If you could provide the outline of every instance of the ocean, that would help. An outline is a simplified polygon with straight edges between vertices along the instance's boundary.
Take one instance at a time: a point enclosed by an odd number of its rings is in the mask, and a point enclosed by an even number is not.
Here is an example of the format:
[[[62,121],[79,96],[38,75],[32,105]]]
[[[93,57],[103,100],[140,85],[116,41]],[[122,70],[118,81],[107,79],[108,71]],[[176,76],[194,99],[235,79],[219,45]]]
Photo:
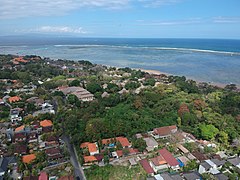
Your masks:
[[[26,38],[22,37],[0,37],[0,54],[9,54],[28,55],[32,54],[55,59],[82,60],[88,60],[94,63],[112,66],[137,68],[153,70],[157,70],[161,72],[174,75],[185,76],[191,79],[222,85],[233,83],[240,85],[240,40],[202,39],[144,39],[92,38],[54,37],[46,37],[42,38],[38,37],[30,37]]]

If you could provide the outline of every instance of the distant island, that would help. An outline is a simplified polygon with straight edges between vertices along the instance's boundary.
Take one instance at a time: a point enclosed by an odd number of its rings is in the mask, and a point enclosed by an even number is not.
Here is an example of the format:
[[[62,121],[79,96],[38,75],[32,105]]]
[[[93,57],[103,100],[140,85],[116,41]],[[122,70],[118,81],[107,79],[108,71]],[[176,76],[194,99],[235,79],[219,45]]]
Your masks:
[[[240,166],[240,92],[236,84],[231,84],[221,87],[203,82],[197,82],[182,76],[169,75],[153,70],[134,69],[127,67],[118,67],[95,64],[85,60],[54,60],[35,55],[28,55],[22,56],[9,54],[0,56],[0,111],[1,143],[0,148],[1,164],[0,178],[7,179],[15,178],[24,179],[38,178],[53,179],[136,179],[198,179],[239,179]]]

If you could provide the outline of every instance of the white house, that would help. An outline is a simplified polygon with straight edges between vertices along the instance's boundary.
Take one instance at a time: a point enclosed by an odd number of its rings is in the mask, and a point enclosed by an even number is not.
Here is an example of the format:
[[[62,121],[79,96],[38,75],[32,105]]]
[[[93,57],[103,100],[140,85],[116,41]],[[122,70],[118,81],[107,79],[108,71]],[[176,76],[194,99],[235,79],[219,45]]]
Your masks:
[[[158,145],[158,144],[156,140],[152,137],[146,137],[148,138],[143,138],[146,143],[147,147],[146,146],[147,151],[152,151],[159,146]]]
[[[211,159],[213,160],[207,159],[209,160],[206,160],[200,164],[198,172],[200,173],[198,174],[209,173],[210,173],[214,175],[220,173],[220,171],[219,171],[222,167],[224,165],[225,161],[221,161],[217,159]]]

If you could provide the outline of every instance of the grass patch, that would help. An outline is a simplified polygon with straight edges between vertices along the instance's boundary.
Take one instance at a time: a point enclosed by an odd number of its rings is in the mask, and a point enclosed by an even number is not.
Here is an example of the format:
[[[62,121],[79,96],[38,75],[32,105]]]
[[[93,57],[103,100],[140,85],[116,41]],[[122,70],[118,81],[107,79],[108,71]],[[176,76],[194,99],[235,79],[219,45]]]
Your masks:
[[[101,167],[97,166],[93,166],[89,169],[86,169],[85,172],[86,178],[89,180],[130,180],[134,179],[136,180],[141,179],[145,179],[146,178],[146,174],[143,170],[139,165],[132,167],[118,166],[106,165],[108,166]]]

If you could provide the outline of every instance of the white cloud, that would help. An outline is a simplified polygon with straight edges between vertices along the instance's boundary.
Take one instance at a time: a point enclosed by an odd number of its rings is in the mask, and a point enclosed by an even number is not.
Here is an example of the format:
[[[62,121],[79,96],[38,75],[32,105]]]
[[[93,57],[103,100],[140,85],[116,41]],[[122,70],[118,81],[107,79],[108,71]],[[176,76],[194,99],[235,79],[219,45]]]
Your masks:
[[[86,34],[87,32],[83,30],[83,28],[82,27],[74,28],[66,26],[44,26],[34,29],[29,30],[32,32],[47,33],[71,33],[82,34]]]
[[[240,23],[240,17],[214,17],[213,20],[214,23]]]
[[[194,19],[181,20],[169,21],[137,21],[137,25],[144,26],[166,26],[181,25],[185,25],[198,24],[203,22],[202,19],[198,18]]]
[[[136,3],[141,5],[145,7],[156,7],[164,5],[168,5],[177,3],[184,0],[0,0],[0,19],[12,19],[24,17],[39,16],[54,16],[63,15],[72,11],[81,9],[82,8],[94,8],[115,9],[121,9],[126,8]]]
[[[145,7],[157,7],[165,5],[170,5],[178,3],[184,0],[137,0],[142,3],[143,3]]]
[[[0,3],[0,19],[9,19],[33,16],[43,16],[62,15],[74,10],[85,7],[94,7],[112,9],[116,9],[120,8],[125,7],[127,6],[130,0],[1,0]]]

